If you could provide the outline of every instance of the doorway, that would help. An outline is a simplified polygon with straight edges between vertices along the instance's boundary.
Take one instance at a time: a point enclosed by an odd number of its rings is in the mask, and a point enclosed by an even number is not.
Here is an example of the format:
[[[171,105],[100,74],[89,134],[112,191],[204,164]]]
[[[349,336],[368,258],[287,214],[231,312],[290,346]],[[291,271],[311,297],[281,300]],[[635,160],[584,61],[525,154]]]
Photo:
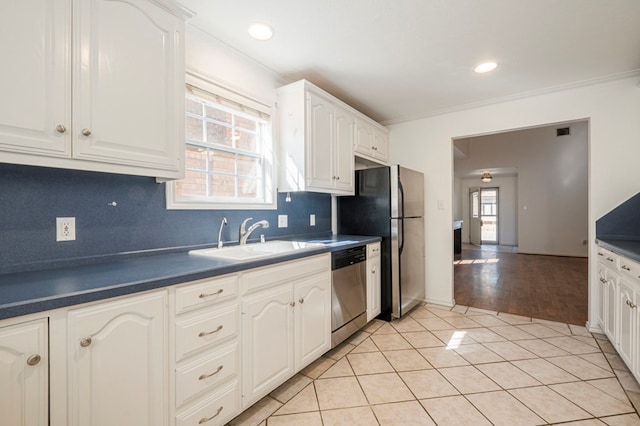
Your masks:
[[[477,188],[470,188],[469,212],[470,233],[469,238],[471,244],[479,246],[483,244],[499,245],[498,223],[499,201],[499,188],[495,187],[489,188]]]

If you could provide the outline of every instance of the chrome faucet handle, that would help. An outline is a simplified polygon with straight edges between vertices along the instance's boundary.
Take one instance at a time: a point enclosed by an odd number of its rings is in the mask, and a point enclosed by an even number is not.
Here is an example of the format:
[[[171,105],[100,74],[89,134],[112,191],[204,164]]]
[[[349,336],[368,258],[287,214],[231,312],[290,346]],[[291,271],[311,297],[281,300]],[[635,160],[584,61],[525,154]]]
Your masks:
[[[223,217],[220,225],[218,237],[218,247],[219,249],[223,247],[223,243],[222,238],[221,236],[224,225],[225,225],[228,223],[226,217]]]
[[[251,217],[246,219],[241,223],[240,231],[243,235],[246,231],[246,225],[248,221],[253,220],[253,218]]]

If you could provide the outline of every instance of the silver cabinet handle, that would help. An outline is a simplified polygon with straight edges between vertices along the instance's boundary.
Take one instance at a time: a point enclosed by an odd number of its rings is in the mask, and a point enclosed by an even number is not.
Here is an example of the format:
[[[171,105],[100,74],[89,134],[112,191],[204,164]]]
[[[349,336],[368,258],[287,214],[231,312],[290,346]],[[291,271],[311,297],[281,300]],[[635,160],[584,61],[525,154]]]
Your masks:
[[[38,364],[41,360],[41,359],[40,355],[36,354],[35,354],[28,357],[26,363],[30,366],[34,366]]]
[[[91,337],[87,337],[82,339],[81,338],[80,345],[82,347],[87,347],[91,345],[92,343],[92,339]]]
[[[613,258],[609,257],[607,257],[607,260],[611,262],[615,261],[614,260]]]
[[[604,254],[600,252],[599,251],[598,256],[604,256]]]
[[[338,176],[337,175],[336,180],[340,180],[340,177]]]
[[[63,124],[58,124],[55,129],[59,133],[65,133],[67,129],[66,128]]]
[[[637,305],[629,300],[626,300],[626,304],[632,309],[633,309],[637,307]]]
[[[199,297],[200,298],[206,298],[212,296],[218,295],[222,293],[223,293],[223,289],[220,289],[216,291],[217,292],[207,294],[205,293],[200,294]]]
[[[301,304],[305,303],[304,302],[304,299],[302,298],[300,298],[298,302]]]
[[[295,305],[295,302],[293,301],[292,303],[291,301],[289,305],[292,307],[296,306]]]
[[[628,266],[624,265],[623,265],[620,267],[624,270],[629,271],[631,270]]]
[[[217,374],[223,369],[223,365],[220,365],[215,371],[209,374],[203,374],[199,376],[199,380],[203,380],[213,376]]]
[[[213,416],[206,418],[204,418],[200,419],[199,424],[203,424],[212,420],[216,417],[222,412],[223,408],[223,406],[220,406],[217,411]]]
[[[92,134],[91,130],[87,128],[85,128],[81,131],[82,135],[89,137],[87,136],[90,136]]]
[[[602,278],[600,278],[600,282],[604,284],[607,282],[606,279]]]
[[[204,337],[218,332],[222,330],[223,329],[223,325],[219,325],[215,330],[206,332],[200,332],[198,336],[200,337]]]

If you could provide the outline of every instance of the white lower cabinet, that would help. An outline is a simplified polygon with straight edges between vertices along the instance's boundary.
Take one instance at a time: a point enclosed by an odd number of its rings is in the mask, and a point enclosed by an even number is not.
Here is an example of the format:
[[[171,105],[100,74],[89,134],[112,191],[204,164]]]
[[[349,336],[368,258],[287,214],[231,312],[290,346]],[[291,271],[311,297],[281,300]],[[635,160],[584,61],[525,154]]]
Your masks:
[[[635,368],[635,356],[637,343],[636,332],[637,315],[636,294],[632,286],[628,285],[624,280],[619,283],[617,306],[619,310],[618,323],[618,337],[617,348],[620,356],[629,367],[632,372]]]
[[[331,348],[331,287],[330,258],[327,254],[313,257],[307,260],[297,261],[261,268],[245,273],[241,278],[243,330],[242,373],[242,407],[246,408],[267,394],[325,352]]]
[[[79,426],[110,426],[114,425],[159,426],[168,424],[168,372],[167,345],[168,341],[167,310],[167,291],[163,290],[147,294],[97,304],[69,311],[67,319],[68,335],[69,413],[69,424]]]
[[[381,313],[381,273],[380,269],[381,265],[380,248],[380,243],[367,244],[367,317],[367,322],[369,322]]]
[[[48,353],[48,325],[46,319],[32,321],[8,326],[0,327],[0,424],[14,426],[44,426],[49,424],[48,409],[48,368],[49,364]]]

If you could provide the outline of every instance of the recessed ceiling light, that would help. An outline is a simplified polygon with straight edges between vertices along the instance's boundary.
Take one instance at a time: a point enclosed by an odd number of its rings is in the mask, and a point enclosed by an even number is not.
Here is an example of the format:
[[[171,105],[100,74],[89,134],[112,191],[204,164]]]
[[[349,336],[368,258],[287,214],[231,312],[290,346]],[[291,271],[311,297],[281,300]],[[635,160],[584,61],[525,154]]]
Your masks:
[[[493,70],[497,67],[497,63],[493,62],[486,62],[477,66],[474,70],[477,73],[485,73]]]
[[[257,40],[261,40],[262,41],[271,39],[273,36],[273,29],[269,25],[262,23],[254,23],[249,26],[248,32],[250,36]]]

